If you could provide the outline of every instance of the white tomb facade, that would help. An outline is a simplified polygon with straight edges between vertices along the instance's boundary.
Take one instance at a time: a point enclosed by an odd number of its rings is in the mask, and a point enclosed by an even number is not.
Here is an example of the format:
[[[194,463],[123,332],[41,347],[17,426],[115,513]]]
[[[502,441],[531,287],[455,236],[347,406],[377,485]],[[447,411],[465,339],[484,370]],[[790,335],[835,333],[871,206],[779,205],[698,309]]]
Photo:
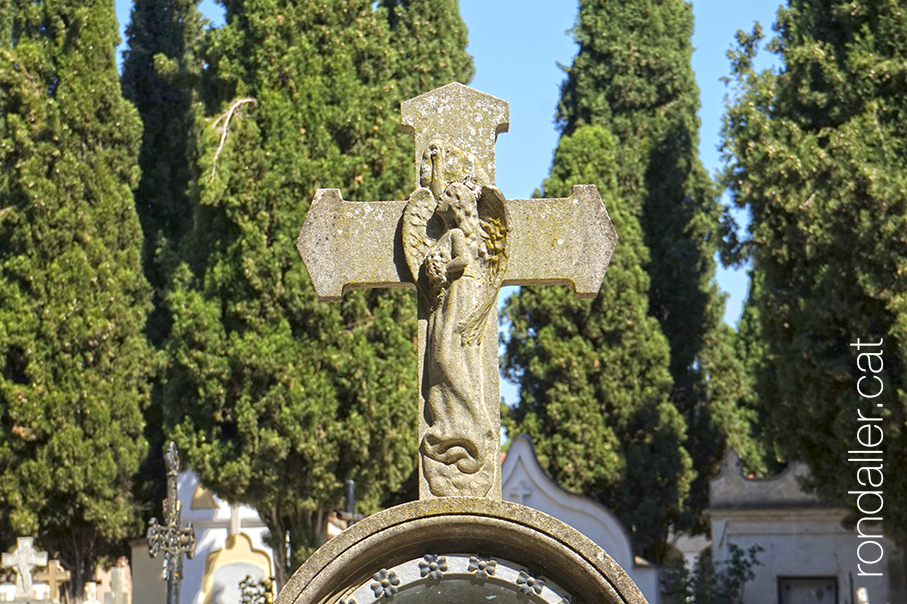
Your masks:
[[[262,541],[267,529],[254,509],[244,505],[231,505],[204,488],[192,470],[178,474],[178,496],[181,503],[183,527],[192,524],[196,534],[196,545],[193,559],[183,559],[183,579],[180,595],[180,604],[239,604],[239,582],[249,575],[256,579],[271,578],[274,574],[271,549]],[[146,539],[132,542],[132,568],[134,585],[133,604],[159,604],[166,599],[166,582],[161,577],[163,553],[156,558],[150,558]]]
[[[502,498],[543,512],[575,528],[607,552],[631,577],[650,604],[660,604],[659,571],[657,566],[633,554],[632,542],[624,526],[610,510],[592,499],[565,491],[548,476],[538,463],[530,437],[518,434],[511,441],[502,465]]]
[[[857,601],[855,592],[862,589],[871,604],[893,604],[907,601],[905,590],[904,557],[886,537],[875,537],[883,531],[880,527],[862,523],[863,538],[854,530],[844,528],[841,523],[851,512],[847,509],[826,504],[815,495],[804,490],[801,483],[809,474],[806,464],[794,463],[779,475],[763,479],[749,478],[743,475],[741,462],[734,450],[728,450],[719,475],[710,481],[710,520],[714,561],[727,561],[731,543],[745,550],[756,544],[764,549],[758,558],[762,565],[754,567],[755,579],[745,585],[743,604],[850,604]],[[868,540],[877,541],[885,551],[884,564],[869,566],[860,562],[858,551],[861,543]],[[860,551],[864,558],[876,558],[877,550],[865,547]],[[860,570],[881,572],[882,576],[860,576]]]

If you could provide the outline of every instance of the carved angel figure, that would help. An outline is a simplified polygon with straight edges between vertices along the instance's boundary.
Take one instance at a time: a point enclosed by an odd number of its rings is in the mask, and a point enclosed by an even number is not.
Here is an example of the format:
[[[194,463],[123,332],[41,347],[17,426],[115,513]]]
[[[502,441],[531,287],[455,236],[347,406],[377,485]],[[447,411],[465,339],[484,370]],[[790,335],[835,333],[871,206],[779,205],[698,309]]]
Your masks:
[[[491,489],[495,474],[496,433],[485,402],[482,339],[488,315],[496,300],[505,269],[508,222],[503,197],[470,155],[448,144],[433,140],[424,153],[420,173],[420,187],[411,195],[404,214],[404,250],[408,265],[430,301],[422,391],[428,428],[420,444],[424,475],[434,496],[464,495],[483,496]]]

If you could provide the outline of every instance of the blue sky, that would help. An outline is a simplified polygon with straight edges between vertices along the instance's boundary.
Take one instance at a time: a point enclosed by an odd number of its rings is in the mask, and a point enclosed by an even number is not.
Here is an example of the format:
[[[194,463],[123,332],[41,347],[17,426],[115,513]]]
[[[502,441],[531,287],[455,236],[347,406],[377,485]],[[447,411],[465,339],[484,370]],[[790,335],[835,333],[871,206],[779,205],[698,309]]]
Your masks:
[[[568,30],[575,24],[576,2],[544,0],[507,0],[495,2],[484,0],[460,0],[461,14],[469,29],[469,50],[474,57],[477,72],[471,86],[510,102],[511,132],[499,136],[496,155],[497,184],[507,198],[529,197],[548,173],[558,135],[554,128],[553,117],[564,74],[557,64],[569,65],[577,49]],[[722,166],[718,146],[726,87],[719,79],[730,71],[726,54],[738,29],[750,30],[757,19],[768,32],[779,4],[778,0],[727,1],[702,0],[693,2],[695,21],[693,67],[701,93],[700,156],[707,170],[712,174]],[[747,286],[746,270],[728,271],[720,268],[718,278],[720,287],[730,294],[724,319],[733,327],[739,318]],[[746,219],[742,214],[737,217],[739,223]]]
[[[540,186],[549,170],[558,135],[554,127],[553,118],[563,76],[558,64],[569,65],[577,49],[568,30],[573,26],[577,9],[576,2],[561,0],[460,0],[461,14],[469,30],[469,51],[474,57],[476,73],[470,86],[510,102],[510,132],[500,135],[496,148],[496,183],[507,198],[526,198]],[[738,29],[750,30],[756,20],[760,22],[768,33],[780,0],[695,0],[693,6],[695,19],[693,67],[701,93],[700,157],[707,170],[713,174],[722,166],[718,146],[726,86],[719,80],[730,71],[726,54]],[[738,320],[747,285],[746,270],[729,271],[719,268],[719,286],[730,294],[724,319],[733,327]],[[217,24],[223,21],[223,10],[211,0],[205,0],[199,8]],[[123,39],[132,1],[128,0],[115,0]],[[515,401],[513,390],[502,384],[502,394],[509,401]]]

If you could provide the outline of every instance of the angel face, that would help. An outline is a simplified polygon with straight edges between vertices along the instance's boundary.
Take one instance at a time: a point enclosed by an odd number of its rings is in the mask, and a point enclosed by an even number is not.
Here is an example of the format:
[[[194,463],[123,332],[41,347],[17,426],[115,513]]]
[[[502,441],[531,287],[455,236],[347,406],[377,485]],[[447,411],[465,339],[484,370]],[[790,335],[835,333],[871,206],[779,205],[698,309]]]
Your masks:
[[[477,207],[477,198],[476,191],[463,182],[453,182],[445,188],[438,201],[437,212],[449,227],[454,225],[462,227],[468,225],[472,226],[478,214]]]

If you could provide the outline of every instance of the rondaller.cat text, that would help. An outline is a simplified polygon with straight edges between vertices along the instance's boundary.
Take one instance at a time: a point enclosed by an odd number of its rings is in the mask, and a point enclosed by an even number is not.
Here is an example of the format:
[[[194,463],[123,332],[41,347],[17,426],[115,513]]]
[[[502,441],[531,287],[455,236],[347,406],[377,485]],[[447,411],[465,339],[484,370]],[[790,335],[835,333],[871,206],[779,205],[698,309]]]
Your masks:
[[[883,341],[863,343],[859,338],[851,346],[858,350],[857,365],[862,374],[857,381],[857,391],[861,398],[858,413],[857,443],[862,447],[849,450],[848,462],[859,464],[856,472],[859,485],[866,490],[849,491],[848,495],[855,495],[857,507],[861,515],[856,527],[860,542],[857,548],[857,556],[860,562],[857,566],[858,576],[882,576],[884,553],[881,530],[882,512],[884,505],[882,486],[884,480],[883,465],[883,448],[884,432],[881,424],[883,417],[875,414],[884,407],[878,398],[884,392],[884,382],[879,375],[884,368],[882,345]]]

